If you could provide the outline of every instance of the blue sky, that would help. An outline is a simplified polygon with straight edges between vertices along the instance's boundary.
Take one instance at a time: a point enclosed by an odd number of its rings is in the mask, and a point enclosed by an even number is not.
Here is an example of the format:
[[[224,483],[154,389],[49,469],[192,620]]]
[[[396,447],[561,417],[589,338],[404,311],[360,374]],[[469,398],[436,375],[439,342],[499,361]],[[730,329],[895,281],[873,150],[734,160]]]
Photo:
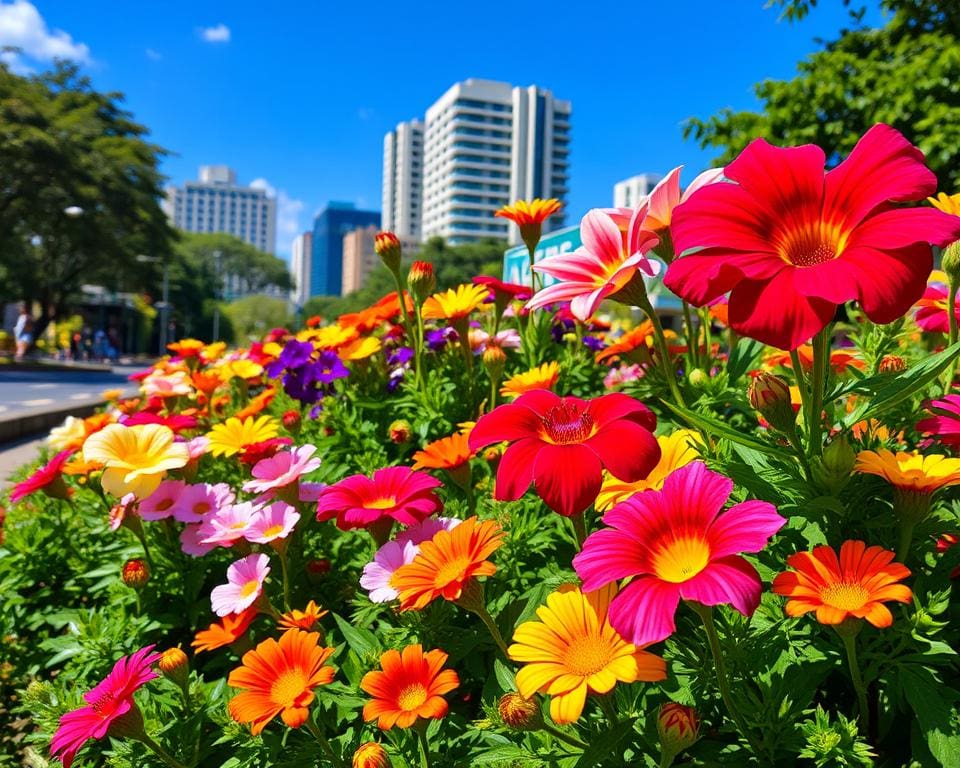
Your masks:
[[[751,85],[762,78],[790,78],[798,60],[817,48],[814,37],[832,38],[847,21],[841,2],[826,2],[802,23],[778,22],[777,11],[764,9],[765,0],[681,0],[608,4],[554,2],[489,4],[450,2],[283,2],[148,0],[121,4],[115,0],[0,0],[0,45],[15,44],[26,52],[12,64],[18,69],[42,69],[55,54],[80,58],[98,89],[125,92],[128,108],[152,130],[152,139],[172,152],[162,169],[176,183],[195,177],[200,164],[223,163],[235,167],[243,183],[264,179],[279,197],[278,253],[287,255],[292,238],[328,200],[345,200],[380,209],[383,134],[399,121],[418,116],[454,82],[471,76],[540,85],[573,102],[570,218],[574,222],[590,207],[610,205],[613,182],[644,171],[662,172],[686,163],[692,174],[709,165],[710,155],[682,137],[681,122],[690,115],[707,116],[724,107],[754,108]]]

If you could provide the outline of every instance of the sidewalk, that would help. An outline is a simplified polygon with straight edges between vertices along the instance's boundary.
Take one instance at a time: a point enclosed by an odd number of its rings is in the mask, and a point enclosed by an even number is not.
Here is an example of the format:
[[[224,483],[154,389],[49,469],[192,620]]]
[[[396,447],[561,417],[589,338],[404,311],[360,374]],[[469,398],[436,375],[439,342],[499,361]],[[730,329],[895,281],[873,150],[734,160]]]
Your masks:
[[[22,466],[36,459],[46,435],[34,436],[0,446],[0,491],[5,490],[11,486],[10,476]]]

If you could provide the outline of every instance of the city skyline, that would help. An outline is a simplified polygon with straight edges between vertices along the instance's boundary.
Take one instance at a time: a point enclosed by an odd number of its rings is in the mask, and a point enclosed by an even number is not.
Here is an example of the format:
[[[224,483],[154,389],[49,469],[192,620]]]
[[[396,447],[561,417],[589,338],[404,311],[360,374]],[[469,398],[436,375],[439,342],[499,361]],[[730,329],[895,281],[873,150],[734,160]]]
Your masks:
[[[630,38],[627,24],[613,25],[602,15],[586,17],[559,9],[521,8],[507,17],[441,6],[408,10],[374,2],[368,15],[378,23],[369,27],[350,23],[351,9],[331,7],[306,11],[280,4],[267,15],[254,3],[210,2],[201,7],[174,0],[159,15],[148,6],[122,8],[97,0],[82,6],[39,0],[0,0],[0,45],[18,45],[25,53],[3,57],[17,71],[43,71],[55,55],[78,60],[97,88],[122,91],[135,118],[151,128],[151,140],[171,151],[161,168],[175,186],[193,178],[198,165],[226,164],[277,199],[277,253],[288,260],[294,236],[309,229],[315,215],[331,200],[352,200],[360,209],[380,208],[384,133],[421,112],[452,84],[473,77],[542,87],[575,105],[567,223],[575,223],[589,207],[608,205],[613,183],[640,173],[663,173],[683,163],[694,173],[708,166],[712,154],[681,138],[680,121],[690,116],[707,116],[724,107],[754,108],[751,85],[767,77],[790,78],[798,60],[817,48],[813,37],[833,38],[848,19],[842,7],[819,7],[801,24],[778,23],[776,11],[763,9],[764,2],[734,4],[721,18],[706,12],[716,6],[701,0],[637,10],[633,23],[646,31],[643,42],[632,45],[611,44],[615,34]],[[323,37],[323,46],[291,44],[301,29]],[[586,60],[592,61],[593,78],[583,70]]]

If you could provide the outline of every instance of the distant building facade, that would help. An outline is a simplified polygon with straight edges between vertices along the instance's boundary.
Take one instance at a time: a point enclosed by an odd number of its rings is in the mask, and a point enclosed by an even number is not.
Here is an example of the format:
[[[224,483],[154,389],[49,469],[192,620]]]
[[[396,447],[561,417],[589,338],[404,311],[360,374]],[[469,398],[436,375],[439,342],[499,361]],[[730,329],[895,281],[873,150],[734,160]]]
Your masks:
[[[635,208],[652,190],[663,177],[661,174],[646,173],[637,175],[616,183],[614,187],[613,203],[615,208]]]
[[[358,290],[364,286],[371,272],[382,263],[374,248],[376,235],[381,229],[373,224],[365,227],[359,227],[343,237],[343,265],[341,294],[345,295]],[[399,236],[405,258],[412,256],[419,250],[419,242],[416,238],[408,236]]]
[[[275,253],[276,233],[276,202],[264,190],[238,185],[235,171],[224,165],[200,166],[199,181],[186,181],[182,187],[167,186],[165,208],[169,219],[174,226],[184,231],[198,233],[224,233],[232,235],[270,254]]]
[[[352,203],[332,202],[315,217],[312,235],[309,296],[328,295],[341,295],[343,284],[343,252],[344,236],[358,228],[367,226],[380,227],[381,215],[379,211],[359,210]]]
[[[291,258],[290,269],[292,281],[292,286],[290,298],[295,307],[302,307],[310,295],[309,293],[311,274],[312,240],[313,232],[304,232],[294,239],[291,249]]]
[[[383,161],[382,224],[384,230],[391,231],[401,237],[420,239],[423,172],[423,157],[424,123],[418,119],[398,124],[396,128],[384,136]]]

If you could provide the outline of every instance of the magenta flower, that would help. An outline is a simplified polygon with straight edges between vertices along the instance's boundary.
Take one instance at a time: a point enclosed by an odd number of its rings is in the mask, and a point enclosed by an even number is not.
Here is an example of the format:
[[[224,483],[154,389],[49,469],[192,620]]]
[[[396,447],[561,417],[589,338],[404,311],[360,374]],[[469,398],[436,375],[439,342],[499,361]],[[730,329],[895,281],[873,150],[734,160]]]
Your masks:
[[[638,648],[668,638],[675,630],[674,615],[681,598],[710,606],[729,604],[745,616],[751,616],[760,602],[761,577],[739,553],[760,551],[786,522],[769,502],[747,501],[721,511],[733,488],[733,481],[707,469],[703,462],[693,462],[669,474],[661,491],[646,490],[613,507],[602,519],[608,527],[590,535],[573,563],[587,593],[619,579],[632,578],[610,605],[609,616],[612,626]]]
[[[235,502],[236,497],[229,485],[225,483],[212,484],[203,483],[186,486],[174,508],[173,514],[176,520],[186,523],[201,523],[213,512],[231,505]]]
[[[90,739],[102,740],[109,732],[112,725],[137,707],[132,694],[147,682],[158,677],[151,667],[160,659],[161,653],[151,653],[154,646],[150,645],[116,661],[112,670],[103,681],[82,696],[88,705],[66,713],[60,719],[59,726],[51,741],[51,754],[62,762],[64,768],[70,768],[78,750]]]
[[[248,501],[220,508],[202,522],[198,530],[198,535],[202,544],[210,544],[228,547],[245,536],[247,532],[252,526],[254,518],[259,506]]]
[[[207,543],[202,540],[207,535],[203,532],[201,524],[186,524],[181,532],[179,538],[182,551],[186,554],[193,557],[200,557],[205,555],[219,546],[229,547],[230,544]]]
[[[659,241],[657,235],[644,226],[646,202],[634,211],[625,232],[617,223],[623,218],[620,213],[595,209],[588,212],[582,220],[580,228],[583,245],[571,253],[550,256],[533,265],[536,271],[553,277],[561,281],[539,291],[526,305],[529,310],[569,300],[571,313],[584,322],[592,316],[603,300],[618,292],[633,280],[639,270],[650,276],[656,275],[660,265],[645,256]]]
[[[321,463],[319,458],[311,458],[316,450],[315,446],[306,444],[287,451],[283,451],[259,462],[252,469],[253,480],[246,482],[243,487],[245,491],[272,495],[274,491],[296,483],[302,476],[319,468]]]
[[[147,521],[157,521],[174,516],[178,502],[186,487],[186,483],[180,480],[163,480],[154,492],[140,502],[139,509],[140,518]]]
[[[941,400],[934,400],[925,404],[927,408],[933,415],[918,422],[916,428],[918,432],[930,434],[936,437],[939,442],[956,450],[960,450],[960,395],[956,394],[945,395]]]
[[[359,474],[348,477],[328,487],[321,493],[317,508],[317,519],[323,521],[336,517],[336,525],[342,530],[365,528],[384,519],[392,519],[403,525],[411,526],[440,510],[442,505],[434,490],[442,484],[430,475],[401,466],[392,466],[376,470],[371,477]]]
[[[294,507],[284,502],[276,502],[256,510],[249,526],[244,535],[248,542],[264,544],[288,537],[300,519],[301,515]]]
[[[228,567],[227,575],[228,583],[214,587],[211,593],[211,603],[213,611],[219,616],[239,613],[255,603],[262,593],[263,584],[270,571],[268,555],[254,553],[235,562]]]

